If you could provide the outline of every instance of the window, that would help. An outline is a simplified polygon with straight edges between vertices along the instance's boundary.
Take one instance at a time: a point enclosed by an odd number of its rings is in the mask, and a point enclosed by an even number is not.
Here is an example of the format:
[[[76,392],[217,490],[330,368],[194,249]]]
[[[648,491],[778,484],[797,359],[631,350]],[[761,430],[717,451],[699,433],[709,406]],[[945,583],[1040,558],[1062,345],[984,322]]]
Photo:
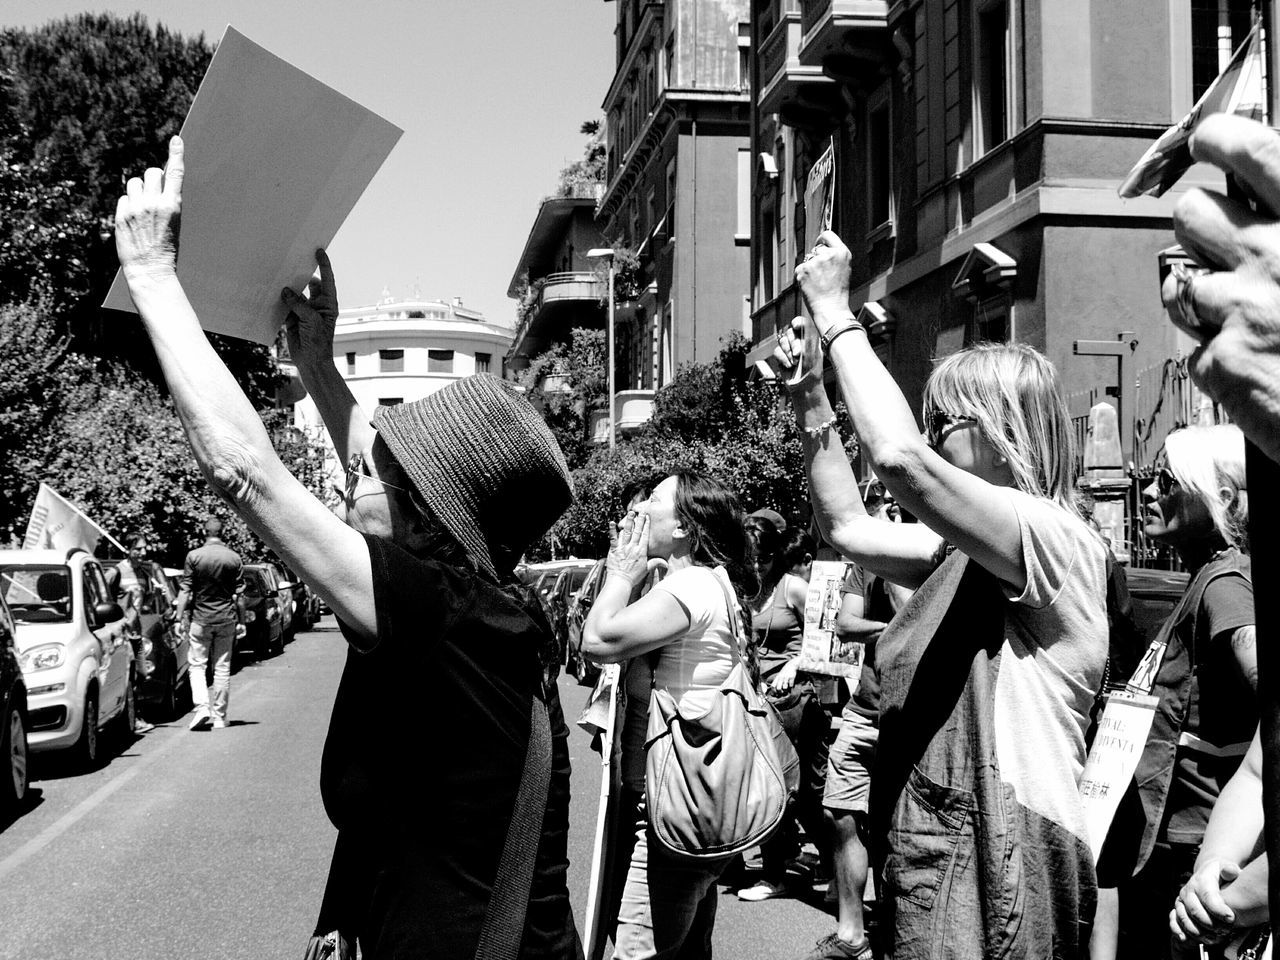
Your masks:
[[[744,92],[751,89],[751,75],[750,70],[751,58],[750,35],[750,22],[739,22],[738,27],[738,53],[739,89]]]
[[[490,372],[491,362],[491,354],[478,352],[475,355],[475,373],[486,373]]]
[[[975,26],[974,105],[975,132],[974,157],[980,156],[1007,140],[1011,134],[1010,118],[1012,103],[1012,45],[1009,24],[1007,0],[990,0],[978,7]]]
[[[785,146],[780,140],[776,152],[776,161],[778,172],[775,211],[775,231],[777,250],[775,261],[777,272],[776,288],[778,293],[784,292],[794,279],[794,265],[788,255],[788,208],[792,202],[788,179],[789,173],[786,163],[787,158]]]
[[[661,327],[660,344],[661,385],[665,386],[670,383],[674,376],[673,363],[673,346],[672,339],[673,317],[674,310],[673,301],[668,300],[662,319]]]
[[[428,373],[452,373],[454,368],[454,350],[428,349]]]
[[[378,404],[382,406],[391,406],[398,405],[403,403],[403,397],[386,397],[384,398],[379,398]]]
[[[664,90],[673,87],[676,78],[675,65],[675,47],[674,32],[668,36],[665,43],[664,50]]]
[[[633,248],[638,247],[641,241],[640,210],[639,198],[633,195],[629,202],[629,229],[630,243]]]
[[[1191,0],[1191,37],[1192,101],[1198,100],[1228,62],[1235,48],[1243,42],[1251,27],[1251,0]]]
[[[356,352],[348,352],[345,354],[346,364],[346,371],[347,375],[354,375],[356,372]]]
[[[390,373],[403,372],[404,368],[404,349],[379,349],[380,372],[385,373]]]
[[[737,223],[735,241],[740,244],[749,243],[751,231],[752,167],[752,156],[750,148],[740,148],[737,153]]]
[[[893,220],[892,189],[892,145],[890,115],[890,104],[887,90],[882,88],[881,92],[868,102],[867,147],[868,228],[874,231]]]

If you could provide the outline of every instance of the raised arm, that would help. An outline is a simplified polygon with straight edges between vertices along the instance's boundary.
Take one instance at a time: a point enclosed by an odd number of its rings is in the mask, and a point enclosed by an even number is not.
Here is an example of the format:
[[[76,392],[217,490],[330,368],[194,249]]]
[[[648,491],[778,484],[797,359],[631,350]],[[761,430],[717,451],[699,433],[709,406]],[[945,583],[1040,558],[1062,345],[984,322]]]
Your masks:
[[[369,553],[361,535],[333,515],[294,478],[277,457],[259,417],[203,333],[193,309],[177,277],[176,267],[184,158],[181,138],[172,138],[166,170],[148,169],[143,178],[131,178],[116,210],[116,247],[130,293],[153,347],[198,465],[217,493],[232,503],[254,532],[290,565],[324,593],[340,617],[366,639],[377,636]]]
[[[835,234],[827,230],[819,236],[813,255],[797,268],[796,275],[819,336],[850,324],[850,331],[833,339],[828,353],[862,448],[880,478],[901,504],[930,528],[1018,592],[1027,586],[1020,527],[1014,506],[1003,489],[948,462],[925,443],[900,388],[875,354],[863,329],[857,325],[849,306],[850,252]]]
[[[816,335],[802,318],[794,319],[790,333],[781,336],[774,362],[785,375],[791,373],[799,361],[804,374],[800,380],[788,383],[805,456],[811,504],[824,539],[861,566],[893,582],[917,588],[933,571],[941,539],[922,525],[888,524],[866,514],[855,476],[834,424],[835,416],[822,383],[823,359]]]
[[[332,266],[325,251],[321,249],[315,252],[320,276],[311,280],[306,298],[287,287],[281,292],[281,299],[290,309],[285,326],[291,356],[297,365],[303,385],[315,403],[332,441],[340,463],[347,464],[353,454],[365,452],[371,448],[375,433],[368,416],[360,407],[348,385],[335,366],[333,356],[334,331],[339,308]]]

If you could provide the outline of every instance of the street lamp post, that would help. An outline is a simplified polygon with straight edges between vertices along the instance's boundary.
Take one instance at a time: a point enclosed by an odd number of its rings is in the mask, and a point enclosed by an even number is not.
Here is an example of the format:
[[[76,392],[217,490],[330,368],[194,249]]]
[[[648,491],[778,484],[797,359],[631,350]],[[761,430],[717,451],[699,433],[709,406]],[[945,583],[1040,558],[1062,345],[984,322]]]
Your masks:
[[[615,316],[614,285],[615,281],[615,251],[610,248],[593,248],[586,253],[588,259],[606,259],[608,267],[607,342],[608,436],[608,444],[610,451],[615,448],[616,441],[615,418],[615,402],[614,338]]]

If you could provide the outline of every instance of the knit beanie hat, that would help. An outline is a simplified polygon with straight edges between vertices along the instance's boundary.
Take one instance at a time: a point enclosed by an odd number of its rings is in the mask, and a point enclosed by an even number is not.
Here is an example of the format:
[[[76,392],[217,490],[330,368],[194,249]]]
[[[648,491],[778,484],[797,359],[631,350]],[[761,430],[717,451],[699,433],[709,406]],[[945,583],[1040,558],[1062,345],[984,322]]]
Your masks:
[[[515,558],[545,534],[573,500],[572,478],[562,452],[542,418],[511,384],[491,375],[477,375],[455,381],[423,399],[410,403],[377,408],[372,423],[435,517],[460,544],[482,573],[498,580],[494,559],[499,543]]]

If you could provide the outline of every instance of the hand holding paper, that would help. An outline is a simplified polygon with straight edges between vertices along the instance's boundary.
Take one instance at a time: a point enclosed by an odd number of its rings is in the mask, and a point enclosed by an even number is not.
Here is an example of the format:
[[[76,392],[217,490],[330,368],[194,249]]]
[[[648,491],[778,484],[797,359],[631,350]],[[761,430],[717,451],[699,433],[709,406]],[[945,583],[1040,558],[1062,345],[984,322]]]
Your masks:
[[[319,249],[315,254],[321,277],[309,280],[307,296],[303,297],[287,286],[281,292],[281,300],[291,310],[285,321],[286,336],[291,357],[301,366],[323,363],[332,363],[332,350],[336,320],[339,311],[338,298],[331,264],[325,250]]]
[[[184,173],[183,142],[179,136],[173,136],[170,142],[168,161],[164,171],[149,167],[142,178],[134,177],[128,181],[125,194],[117,204],[115,237],[118,257],[127,281],[132,285],[150,280],[175,277],[180,223],[182,185]]]
[[[850,314],[849,288],[852,254],[835,233],[828,230],[820,234],[812,252],[796,269],[796,280],[819,333],[824,333],[840,319]]]

